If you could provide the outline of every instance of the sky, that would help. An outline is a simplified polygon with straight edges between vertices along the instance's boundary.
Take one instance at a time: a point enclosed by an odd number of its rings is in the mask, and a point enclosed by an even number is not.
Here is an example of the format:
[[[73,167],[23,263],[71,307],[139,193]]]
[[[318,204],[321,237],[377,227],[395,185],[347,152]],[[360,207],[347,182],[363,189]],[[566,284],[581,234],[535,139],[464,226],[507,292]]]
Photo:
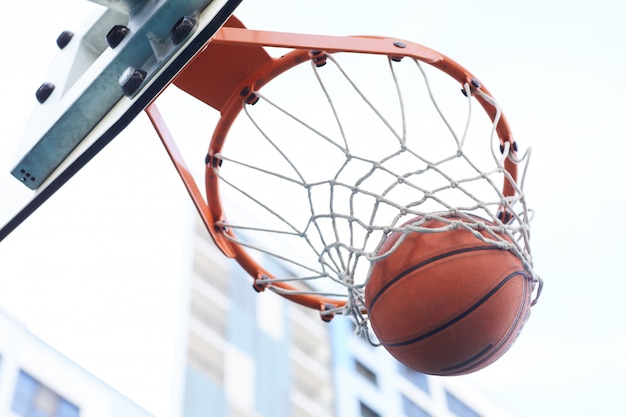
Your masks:
[[[544,278],[545,290],[516,344],[502,359],[485,370],[465,377],[519,416],[613,416],[622,406],[623,376],[626,372],[623,296],[626,286],[621,266],[626,228],[619,215],[625,207],[623,158],[626,148],[622,122],[626,89],[626,31],[621,20],[626,6],[607,0],[592,2],[503,2],[492,0],[439,2],[434,0],[334,1],[245,0],[236,13],[248,27],[268,30],[341,35],[365,34],[393,36],[423,44],[455,59],[483,80],[504,109],[520,147],[532,147],[533,155],[526,185],[529,205],[535,210],[531,240],[536,272]],[[0,307],[27,325],[33,332],[157,416],[169,415],[168,396],[176,318],[177,269],[183,248],[173,243],[183,234],[172,220],[188,207],[187,196],[143,115],[36,213],[0,245]],[[32,105],[32,95],[44,78],[58,33],[77,24],[93,5],[81,0],[33,0],[2,5],[0,46],[5,56],[0,71],[0,105],[1,147],[14,140]]]

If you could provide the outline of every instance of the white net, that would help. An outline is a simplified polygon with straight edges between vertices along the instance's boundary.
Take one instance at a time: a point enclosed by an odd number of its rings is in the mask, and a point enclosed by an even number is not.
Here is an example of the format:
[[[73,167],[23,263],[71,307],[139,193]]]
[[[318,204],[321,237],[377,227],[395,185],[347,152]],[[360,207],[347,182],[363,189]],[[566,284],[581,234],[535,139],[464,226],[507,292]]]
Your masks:
[[[366,325],[363,295],[371,265],[379,258],[378,249],[390,233],[433,232],[462,227],[489,243],[511,251],[519,257],[537,284],[541,281],[532,272],[532,259],[529,246],[529,223],[531,215],[525,204],[522,174],[516,183],[504,166],[505,158],[517,158],[507,142],[502,146],[495,130],[500,114],[493,123],[473,96],[478,94],[498,108],[493,99],[474,86],[463,86],[442,72],[411,58],[396,60],[377,55],[343,53],[327,56],[326,64],[319,67],[312,61],[289,70],[255,93],[260,99],[253,105],[246,105],[230,130],[223,149],[214,157],[222,162],[218,171],[222,205],[227,218],[220,225],[235,233],[232,239],[245,248],[267,271],[282,271],[270,277],[259,277],[255,283],[278,292],[287,291],[272,284],[285,281],[296,284],[296,291],[345,300],[345,306],[329,308],[321,314],[351,314],[364,329]],[[440,229],[421,228],[421,221],[404,224],[415,217],[442,220],[447,225]],[[509,196],[503,195],[502,186],[505,181],[510,182],[515,192]]]

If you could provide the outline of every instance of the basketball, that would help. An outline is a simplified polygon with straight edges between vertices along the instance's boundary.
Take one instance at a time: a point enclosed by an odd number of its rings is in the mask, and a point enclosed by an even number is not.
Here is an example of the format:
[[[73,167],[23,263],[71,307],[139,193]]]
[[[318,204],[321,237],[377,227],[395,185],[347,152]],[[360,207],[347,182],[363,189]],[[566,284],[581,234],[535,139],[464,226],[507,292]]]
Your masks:
[[[391,254],[373,263],[365,293],[365,303],[372,329],[381,343],[397,360],[416,371],[428,374],[449,376],[466,374],[482,369],[497,360],[511,347],[530,313],[531,280],[520,259],[513,253],[485,242],[464,227],[434,233],[410,232]],[[396,232],[388,235],[377,254],[387,253],[403,234]],[[428,220],[419,226],[438,229],[446,225],[442,221]],[[423,219],[417,217],[408,223],[414,223]]]

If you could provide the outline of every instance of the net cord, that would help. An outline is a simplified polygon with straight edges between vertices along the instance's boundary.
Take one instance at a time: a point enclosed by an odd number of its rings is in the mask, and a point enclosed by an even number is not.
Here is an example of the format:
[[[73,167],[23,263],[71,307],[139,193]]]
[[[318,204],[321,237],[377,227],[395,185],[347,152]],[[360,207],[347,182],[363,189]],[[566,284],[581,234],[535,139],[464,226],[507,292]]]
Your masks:
[[[410,232],[434,233],[463,227],[483,241],[515,253],[522,261],[535,285],[535,293],[532,304],[536,303],[542,288],[542,279],[532,271],[532,260],[529,243],[529,223],[532,219],[532,211],[527,209],[523,189],[531,153],[530,148],[520,157],[513,151],[509,142],[504,142],[500,154],[496,150],[500,144],[495,130],[501,115],[501,109],[493,98],[466,83],[463,87],[468,103],[468,115],[461,136],[457,134],[440,108],[432,90],[426,73],[418,60],[414,60],[423,78],[431,102],[456,143],[458,153],[439,161],[430,161],[407,146],[406,112],[402,91],[391,59],[389,65],[401,113],[402,132],[398,133],[391,124],[350,77],[335,58],[329,54],[327,59],[333,63],[364,102],[400,143],[400,150],[377,161],[351,154],[348,139],[338,111],[316,65],[310,63],[321,90],[325,96],[340,134],[342,143],[338,143],[276,103],[259,91],[253,92],[262,100],[342,152],[347,160],[331,180],[309,184],[296,165],[269,136],[249,111],[249,105],[244,105],[244,113],[262,136],[291,168],[291,174],[274,171],[249,164],[220,153],[215,157],[263,174],[304,187],[308,192],[311,217],[305,228],[300,229],[285,217],[216,171],[221,181],[270,214],[288,229],[287,231],[232,224],[224,221],[217,223],[221,227],[245,231],[252,230],[265,233],[286,234],[302,238],[318,258],[319,269],[306,265],[261,245],[243,241],[230,234],[224,235],[232,242],[309,271],[310,275],[299,277],[260,277],[256,282],[280,294],[288,290],[271,285],[276,282],[306,282],[320,280],[329,280],[345,288],[347,293],[321,291],[316,289],[291,291],[292,294],[310,294],[346,298],[345,306],[322,310],[322,315],[344,314],[351,315],[357,323],[357,331],[370,338],[364,309],[363,292],[369,278],[357,284],[353,278],[360,262],[374,262],[390,255]],[[491,132],[491,151],[496,167],[493,172],[482,172],[463,152],[472,114],[472,94],[477,94],[495,107],[496,113]],[[403,174],[395,173],[383,165],[401,152],[407,152],[427,165],[422,171],[434,171],[449,181],[449,185],[431,190],[425,189],[410,179],[419,177],[420,171]],[[354,195],[361,194],[374,198],[376,202],[367,221],[355,216],[354,201],[351,197],[349,214],[333,212],[333,197],[339,189],[350,190]],[[339,174],[352,159],[373,164],[372,168],[352,185],[338,181]],[[463,158],[477,174],[468,178],[454,179],[438,167],[451,158]],[[463,212],[481,209],[491,213],[491,205],[503,208],[513,217],[507,224],[499,221],[496,214],[492,214],[495,226],[476,221]],[[397,177],[397,181],[379,194],[360,187],[378,169]],[[423,193],[424,198],[403,206],[387,197],[398,184],[404,184]],[[330,213],[316,213],[312,199],[311,189],[324,183],[330,187]],[[450,205],[438,197],[438,192],[449,188],[458,188],[476,203],[472,206],[458,207]],[[485,181],[498,193],[499,201],[487,203],[462,186],[469,182]],[[420,227],[420,223],[404,226],[397,225],[401,218],[407,215],[423,216],[425,220],[432,219],[445,221],[447,226],[436,229]],[[379,226],[373,222],[381,204],[398,209],[398,214],[389,225]],[[502,175],[516,189],[513,196],[505,196],[491,178],[494,173]],[[503,167],[506,158],[524,166],[520,181],[516,182]],[[425,199],[432,199],[447,209],[439,213],[422,213],[418,209]],[[403,233],[392,248],[382,255],[376,253],[391,232]],[[338,220],[347,220],[350,228],[350,240],[342,243],[338,227]],[[322,231],[322,220],[330,220],[335,241],[331,242]],[[375,231],[382,234],[374,250],[368,250],[367,246]],[[366,231],[361,244],[354,241],[356,227]],[[459,216],[467,221],[448,222],[448,215]],[[321,243],[321,248],[316,246],[308,234],[313,234]],[[498,236],[502,233],[514,237],[509,243]]]

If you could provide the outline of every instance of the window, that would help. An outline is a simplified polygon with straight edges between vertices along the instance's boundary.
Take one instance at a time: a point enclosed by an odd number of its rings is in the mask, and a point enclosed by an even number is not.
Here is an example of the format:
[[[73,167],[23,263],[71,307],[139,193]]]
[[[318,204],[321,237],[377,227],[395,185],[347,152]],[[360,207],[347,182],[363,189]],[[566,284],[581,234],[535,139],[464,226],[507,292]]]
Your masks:
[[[25,417],[78,417],[79,413],[78,407],[63,398],[25,372],[20,371],[12,404],[12,410],[19,415]]]
[[[431,417],[431,415],[424,410],[410,399],[404,395],[402,395],[403,409],[404,414],[408,417]]]
[[[377,377],[375,373],[363,364],[357,360],[355,360],[356,373],[363,377],[367,380],[371,382],[372,384],[377,385]]]
[[[456,415],[460,417],[480,417],[480,415],[463,402],[456,397],[450,393],[446,391],[446,397],[449,409]]]
[[[380,417],[380,415],[368,406],[362,402],[360,402],[360,413],[361,417]]]
[[[429,394],[429,388],[427,376],[419,372],[413,370],[402,364],[398,362],[399,370],[401,375],[423,391]]]

